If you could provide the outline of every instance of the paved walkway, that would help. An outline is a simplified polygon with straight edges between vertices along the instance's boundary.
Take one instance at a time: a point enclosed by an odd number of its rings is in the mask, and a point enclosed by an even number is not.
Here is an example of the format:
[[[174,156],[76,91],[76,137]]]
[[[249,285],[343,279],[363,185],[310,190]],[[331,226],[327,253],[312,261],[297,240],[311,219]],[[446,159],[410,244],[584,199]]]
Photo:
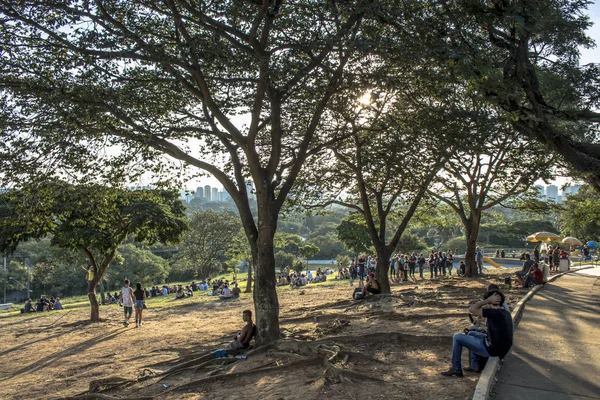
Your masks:
[[[496,376],[497,380],[491,392],[491,398],[497,400],[553,400],[572,399],[581,400],[600,399],[600,267],[564,275],[541,290],[526,304],[521,321],[515,334],[513,347]]]

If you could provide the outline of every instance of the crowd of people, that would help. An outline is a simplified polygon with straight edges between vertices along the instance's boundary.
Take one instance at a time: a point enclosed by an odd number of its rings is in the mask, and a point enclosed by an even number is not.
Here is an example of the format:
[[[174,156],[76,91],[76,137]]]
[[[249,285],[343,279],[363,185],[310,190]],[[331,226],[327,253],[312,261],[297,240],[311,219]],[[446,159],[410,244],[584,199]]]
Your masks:
[[[294,288],[305,286],[311,283],[318,283],[327,281],[327,276],[332,274],[332,270],[328,269],[323,270],[320,268],[317,269],[314,275],[313,275],[312,271],[309,271],[305,274],[301,272],[293,272],[288,265],[281,272],[277,277],[277,286],[286,286],[288,285]]]
[[[63,310],[63,307],[59,297],[51,297],[47,300],[46,296],[42,296],[34,305],[31,298],[27,298],[22,312],[27,313],[36,312],[40,312],[56,310]]]

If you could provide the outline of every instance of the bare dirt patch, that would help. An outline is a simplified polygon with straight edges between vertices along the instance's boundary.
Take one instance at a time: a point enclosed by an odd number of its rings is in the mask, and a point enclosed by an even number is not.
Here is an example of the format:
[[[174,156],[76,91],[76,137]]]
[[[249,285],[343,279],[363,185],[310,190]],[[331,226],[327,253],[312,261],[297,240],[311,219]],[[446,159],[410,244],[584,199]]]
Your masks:
[[[88,310],[76,310],[0,319],[2,338],[0,345],[0,399],[42,399],[78,396],[82,398],[128,398],[193,399],[230,398],[241,395],[253,399],[314,399],[325,395],[329,399],[377,398],[388,399],[466,399],[472,396],[478,375],[466,374],[464,379],[443,378],[438,372],[448,368],[451,356],[451,337],[469,324],[465,310],[473,300],[480,297],[488,283],[500,283],[497,275],[473,280],[456,278],[398,284],[392,287],[392,295],[373,296],[358,302],[351,300],[352,288],[347,281],[279,292],[282,341],[275,347],[250,353],[247,359],[217,359],[200,356],[225,345],[242,326],[241,311],[253,305],[248,294],[236,301],[200,300],[196,298],[178,302],[174,300],[163,307],[153,308],[150,300],[143,327],[123,327],[120,306],[101,307],[102,323],[87,323]],[[507,290],[506,294],[512,307],[525,292],[521,290]],[[98,394],[89,394],[90,388]]]

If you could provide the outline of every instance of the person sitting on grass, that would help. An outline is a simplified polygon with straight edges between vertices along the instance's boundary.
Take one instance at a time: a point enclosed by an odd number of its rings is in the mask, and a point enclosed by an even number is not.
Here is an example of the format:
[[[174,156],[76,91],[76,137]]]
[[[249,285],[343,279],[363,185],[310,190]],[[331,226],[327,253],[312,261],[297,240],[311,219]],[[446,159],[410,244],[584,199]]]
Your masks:
[[[320,282],[326,282],[327,278],[327,274],[324,272],[322,272],[320,276]]]
[[[246,324],[238,335],[235,336],[233,341],[226,346],[226,350],[230,350],[246,349],[249,347],[250,343],[256,332],[256,327],[252,321],[252,311],[248,310],[244,310],[242,314],[243,321],[247,323]]]
[[[31,302],[31,298],[27,298],[27,299],[24,306],[24,311],[25,313],[36,312],[36,310],[32,304]]]
[[[512,346],[513,340],[513,327],[511,315],[502,306],[505,300],[504,295],[499,291],[495,290],[486,293],[483,300],[471,305],[467,311],[473,315],[487,318],[486,325],[487,329],[487,333],[477,332],[466,334],[456,334],[453,336],[452,357],[451,368],[447,371],[440,373],[444,376],[449,376],[463,377],[463,370],[461,364],[463,346],[471,351],[470,367],[464,369],[468,372],[480,372],[478,356],[483,357],[495,357],[504,358]]]
[[[54,304],[54,310],[63,310],[63,307],[59,297],[57,297]]]
[[[239,288],[237,283],[236,282],[234,287],[231,293],[233,298],[239,298],[241,292],[240,288]]]
[[[222,290],[222,294],[219,296],[221,300],[229,299],[233,297],[230,289],[227,283],[226,282],[223,286]]]
[[[363,294],[366,296],[368,293],[373,294],[379,294],[380,292],[380,286],[379,282],[375,279],[373,272],[369,273],[367,278],[367,282],[363,288]]]
[[[176,292],[176,299],[181,299],[185,298],[185,293],[181,285],[179,285]]]

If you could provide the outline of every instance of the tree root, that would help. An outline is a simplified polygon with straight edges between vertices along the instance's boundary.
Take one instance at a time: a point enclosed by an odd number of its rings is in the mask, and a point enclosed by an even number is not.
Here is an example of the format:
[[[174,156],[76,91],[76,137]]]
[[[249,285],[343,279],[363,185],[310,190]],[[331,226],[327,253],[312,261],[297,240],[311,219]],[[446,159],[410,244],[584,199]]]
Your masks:
[[[329,380],[336,382],[341,383],[345,380],[349,381],[353,383],[360,383],[366,381],[368,381],[380,383],[385,382],[384,380],[364,374],[344,369],[339,368],[334,365],[327,359],[325,362],[325,377]]]
[[[103,394],[97,393],[87,393],[89,394],[84,394],[71,397],[65,397],[61,399],[66,400],[153,400],[157,397],[153,396],[133,397],[119,398]]]
[[[226,364],[230,364],[238,360],[234,358],[223,358],[221,359],[213,359],[200,364],[195,366],[189,366],[185,368],[180,368],[171,371],[160,375],[160,379],[158,379],[157,383],[167,378],[176,374],[185,372],[186,371],[197,371],[205,367],[210,365],[222,363]]]
[[[322,357],[314,357],[312,358],[290,362],[290,363],[280,366],[257,368],[249,371],[227,374],[221,374],[203,378],[173,388],[172,391],[178,391],[190,389],[207,382],[213,382],[217,380],[227,380],[240,377],[252,375],[256,373],[276,372],[275,371],[279,372],[289,368],[293,368],[301,365],[303,366],[315,364],[321,364],[323,361]]]
[[[93,393],[96,392],[100,392],[116,388],[121,386],[133,384],[139,381],[136,379],[128,379],[117,377],[111,377],[109,378],[94,380],[89,383],[89,387],[88,391]]]

